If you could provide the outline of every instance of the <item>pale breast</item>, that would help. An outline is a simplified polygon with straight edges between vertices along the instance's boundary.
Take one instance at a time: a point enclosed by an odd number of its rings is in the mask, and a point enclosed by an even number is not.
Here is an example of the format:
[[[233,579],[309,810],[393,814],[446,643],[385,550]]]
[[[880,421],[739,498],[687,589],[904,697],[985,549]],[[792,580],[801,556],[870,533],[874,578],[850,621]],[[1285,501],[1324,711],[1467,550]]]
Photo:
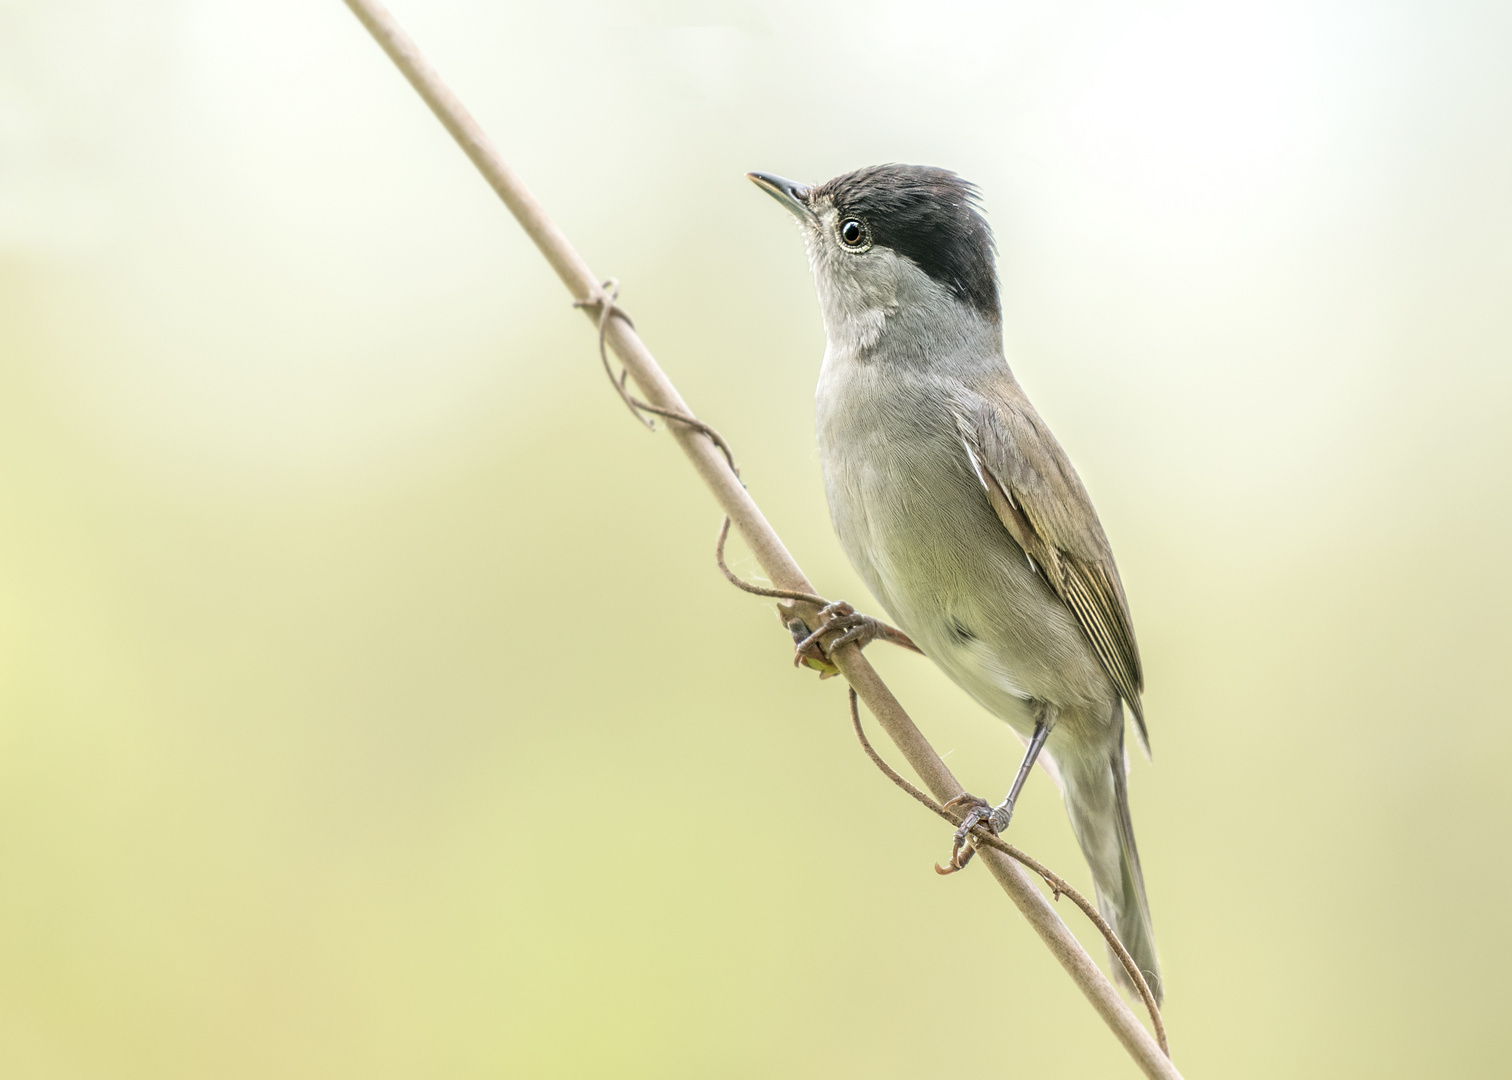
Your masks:
[[[1018,728],[1033,727],[1024,703],[1030,697],[1070,706],[1108,700],[1108,681],[1073,617],[1036,572],[998,520],[972,468],[952,416],[949,395],[925,373],[891,373],[875,364],[827,361],[818,393],[818,441],[831,515],[844,551],[889,615],[959,684],[989,709]]]

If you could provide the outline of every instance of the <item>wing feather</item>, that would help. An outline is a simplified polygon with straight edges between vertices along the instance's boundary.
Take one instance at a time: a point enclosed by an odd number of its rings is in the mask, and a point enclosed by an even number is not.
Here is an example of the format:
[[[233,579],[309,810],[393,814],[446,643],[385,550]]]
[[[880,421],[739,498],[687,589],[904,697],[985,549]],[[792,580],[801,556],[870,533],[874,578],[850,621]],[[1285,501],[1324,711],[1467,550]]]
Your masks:
[[[1003,384],[990,388],[974,406],[957,413],[958,424],[971,464],[1000,522],[1073,614],[1112,682],[1133,713],[1142,744],[1148,753],[1148,736],[1140,698],[1143,687],[1143,674],[1127,602],[1107,540],[1085,490],[1061,449],[1009,375]]]

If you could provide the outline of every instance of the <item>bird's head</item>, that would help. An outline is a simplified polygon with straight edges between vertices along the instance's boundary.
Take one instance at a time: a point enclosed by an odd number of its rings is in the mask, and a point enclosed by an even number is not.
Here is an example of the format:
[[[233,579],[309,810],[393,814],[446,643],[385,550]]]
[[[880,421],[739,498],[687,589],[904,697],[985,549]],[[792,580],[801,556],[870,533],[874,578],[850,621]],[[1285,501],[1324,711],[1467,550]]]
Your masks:
[[[947,169],[890,164],[863,168],[810,187],[769,173],[751,172],[748,177],[796,216],[803,230],[830,341],[863,352],[874,346],[891,324],[979,321],[998,327],[1000,315],[992,233],[980,211],[975,187]]]

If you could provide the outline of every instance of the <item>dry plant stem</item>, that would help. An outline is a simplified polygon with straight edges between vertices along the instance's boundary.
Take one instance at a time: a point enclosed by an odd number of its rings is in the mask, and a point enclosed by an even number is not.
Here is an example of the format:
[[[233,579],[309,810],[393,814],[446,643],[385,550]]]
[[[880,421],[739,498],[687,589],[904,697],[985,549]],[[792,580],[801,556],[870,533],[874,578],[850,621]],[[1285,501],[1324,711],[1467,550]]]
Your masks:
[[[1092,903],[1058,875],[1026,853],[979,825],[972,830],[973,851],[985,846],[1006,854],[1041,876],[1057,899],[1062,895],[1068,896],[1083,912],[1103,936],[1136,987],[1149,1014],[1161,1049],[1169,1058],[1169,1049],[1162,1018],[1146,979],[1115,932]],[[853,729],[864,751],[881,772],[918,802],[952,825],[958,826],[961,820],[893,769],[875,749],[865,735],[860,717],[857,690],[851,686],[848,694]],[[823,598],[806,594],[766,588],[746,582],[729,568],[724,553],[730,527],[730,518],[724,517],[718,534],[715,553],[716,564],[728,581],[743,591],[762,596],[823,603]],[[937,873],[949,873],[936,865]]]
[[[791,590],[774,589],[757,586],[745,581],[729,569],[725,559],[724,552],[731,524],[731,519],[727,516],[723,519],[718,535],[715,552],[716,564],[727,580],[741,590],[756,595],[805,603],[819,609],[827,606],[828,602],[825,598],[811,593]]]
[[[1096,907],[1068,883],[1029,855],[979,825],[971,833],[977,847],[986,846],[1008,855],[1042,877],[1057,899],[1063,894],[1071,899],[1095,925],[1117,957],[1137,989],[1149,1013],[1160,1048],[1169,1056],[1169,1049],[1161,1016],[1147,982],[1132,957]],[[881,772],[918,802],[952,825],[960,825],[960,819],[911,783],[888,764],[866,738],[861,721],[856,691],[852,688],[849,693],[850,712],[854,731],[864,751]]]
[[[492,186],[577,301],[589,301],[594,309],[609,301],[594,274],[382,4],[372,0],[344,0]],[[984,848],[981,859],[1147,1077],[1180,1080],[1180,1074],[1022,868],[1000,850]],[[817,594],[712,440],[690,425],[673,422],[670,431],[725,513],[731,518],[763,570],[777,588],[813,596]],[[856,646],[847,644],[831,658],[930,791],[942,803],[963,793],[963,789]],[[652,407],[685,417],[694,416],[633,329],[623,319],[605,320],[605,338]],[[813,625],[818,606],[807,600],[794,600],[798,613]]]

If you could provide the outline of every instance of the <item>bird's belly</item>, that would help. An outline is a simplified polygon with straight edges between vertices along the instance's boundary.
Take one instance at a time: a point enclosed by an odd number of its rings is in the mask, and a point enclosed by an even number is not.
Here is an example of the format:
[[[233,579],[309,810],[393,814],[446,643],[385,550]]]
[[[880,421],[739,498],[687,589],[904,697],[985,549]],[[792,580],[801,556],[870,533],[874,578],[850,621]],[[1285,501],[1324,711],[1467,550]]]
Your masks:
[[[1108,681],[1073,617],[1034,569],[993,512],[964,454],[948,435],[934,440],[915,435],[907,441],[859,437],[820,448],[832,516],[846,554],[888,613],[954,681],[995,714],[1025,734],[1033,729],[1032,699],[1073,707],[1108,700]]]

